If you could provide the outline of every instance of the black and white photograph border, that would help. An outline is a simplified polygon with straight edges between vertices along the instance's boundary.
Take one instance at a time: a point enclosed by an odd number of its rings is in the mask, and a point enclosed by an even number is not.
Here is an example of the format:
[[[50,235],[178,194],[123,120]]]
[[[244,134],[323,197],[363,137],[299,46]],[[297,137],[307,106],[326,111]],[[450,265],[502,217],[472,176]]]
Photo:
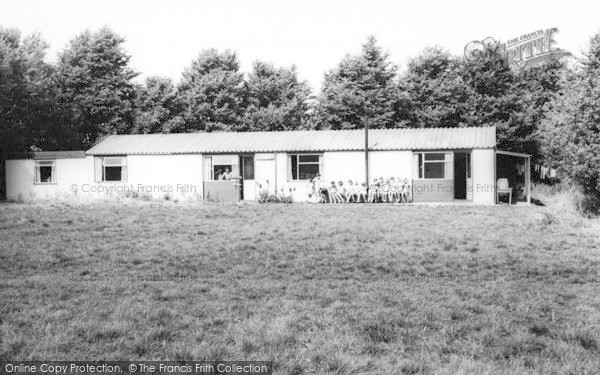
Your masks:
[[[600,23],[600,3],[577,1],[431,2],[339,0],[116,1],[28,0],[2,3],[0,13],[0,374],[386,374],[600,374]]]

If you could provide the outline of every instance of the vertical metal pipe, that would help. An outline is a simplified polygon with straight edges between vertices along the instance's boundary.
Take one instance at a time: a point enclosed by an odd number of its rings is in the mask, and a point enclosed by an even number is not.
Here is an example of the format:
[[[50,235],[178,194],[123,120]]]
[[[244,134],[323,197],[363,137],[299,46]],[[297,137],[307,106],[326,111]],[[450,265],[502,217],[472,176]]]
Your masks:
[[[275,172],[274,176],[275,182],[274,180],[275,195],[279,194],[278,193],[277,186],[278,188],[277,181],[278,177],[277,168],[278,168],[277,161],[278,154],[276,151],[274,154],[274,164]]]
[[[526,157],[526,170],[525,177],[526,181],[527,197],[527,203],[530,204],[531,202],[531,156]]]
[[[367,193],[369,190],[370,183],[369,176],[369,152],[368,135],[369,127],[368,118],[365,118],[364,124],[365,134],[365,181],[367,188]]]

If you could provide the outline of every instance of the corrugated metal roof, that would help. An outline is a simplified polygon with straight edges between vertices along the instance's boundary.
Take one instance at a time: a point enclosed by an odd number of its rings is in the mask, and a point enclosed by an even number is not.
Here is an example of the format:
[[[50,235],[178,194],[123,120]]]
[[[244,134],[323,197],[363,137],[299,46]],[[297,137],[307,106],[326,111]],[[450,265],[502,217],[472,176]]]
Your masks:
[[[70,151],[34,151],[18,153],[10,154],[8,158],[11,159],[60,159],[85,158],[85,151],[81,150],[72,150]]]
[[[345,151],[364,150],[364,130],[312,130],[308,131],[244,132],[226,132],[126,135],[111,135],[86,152],[90,155],[163,154],[273,152]],[[465,149],[478,148],[492,148],[496,146],[495,127],[478,127],[480,128],[374,129],[369,131],[369,150]]]
[[[77,150],[73,151],[38,151],[34,152],[33,157],[35,159],[60,159],[81,158],[85,158],[85,151]]]

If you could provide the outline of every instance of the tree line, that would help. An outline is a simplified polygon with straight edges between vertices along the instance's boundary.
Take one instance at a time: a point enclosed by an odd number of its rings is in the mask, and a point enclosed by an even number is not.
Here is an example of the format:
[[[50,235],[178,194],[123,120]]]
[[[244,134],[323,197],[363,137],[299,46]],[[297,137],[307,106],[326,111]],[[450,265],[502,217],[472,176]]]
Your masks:
[[[516,71],[510,68],[498,45],[486,47],[477,61],[468,61],[439,47],[430,47],[409,61],[404,71],[400,71],[374,37],[369,37],[358,54],[345,56],[338,65],[325,73],[321,91],[314,94],[306,81],[300,80],[295,67],[278,67],[266,61],[256,61],[248,74],[242,73],[236,52],[211,49],[202,51],[183,72],[179,82],[153,75],[138,85],[133,79],[139,75],[129,66],[130,58],[123,46],[125,39],[108,28],[84,32],[74,38],[58,56],[56,63],[46,62],[47,44],[39,34],[23,36],[17,29],[0,28],[0,128],[2,161],[11,153],[40,149],[86,149],[108,134],[177,133],[205,131],[266,131],[309,129],[346,129],[363,128],[365,120],[373,128],[497,126],[499,148],[530,153],[536,158],[558,167],[593,199],[592,206],[600,206],[600,183],[598,167],[600,160],[598,123],[600,116],[600,35],[592,38],[587,55],[572,67],[561,60],[550,60],[542,65]]]

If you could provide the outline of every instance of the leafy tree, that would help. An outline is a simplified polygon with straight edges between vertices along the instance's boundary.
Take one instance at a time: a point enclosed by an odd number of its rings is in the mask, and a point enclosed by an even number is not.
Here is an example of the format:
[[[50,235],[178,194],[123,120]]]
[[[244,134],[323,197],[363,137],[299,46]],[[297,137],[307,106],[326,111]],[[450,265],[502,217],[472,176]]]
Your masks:
[[[137,109],[133,133],[152,133],[169,132],[182,126],[183,120],[180,114],[181,110],[176,89],[171,79],[162,77],[148,77],[143,85],[138,86],[137,99],[136,105]]]
[[[254,63],[253,70],[249,75],[246,82],[247,88],[247,107],[244,119],[244,130],[291,130],[301,128],[308,109],[307,101],[310,91],[307,83],[298,79],[295,67],[288,68],[276,68],[271,64],[259,61]]]
[[[52,127],[55,122],[54,94],[52,90],[52,67],[44,61],[47,45],[37,33],[23,38],[17,29],[7,29],[0,27],[0,198],[4,197],[5,193],[4,176],[4,162],[10,153],[18,153],[42,146],[46,148],[56,148],[57,142]]]
[[[548,106],[549,110],[541,124],[540,133],[542,144],[542,149],[547,160],[572,182],[581,189],[584,195],[580,208],[589,212],[600,212],[600,79],[600,33],[592,38],[586,58],[582,62],[581,67],[571,74],[565,75],[563,82],[563,87]]]
[[[520,104],[518,93],[514,91],[515,76],[506,59],[501,53],[501,46],[497,44],[487,47],[483,50],[480,58],[472,61],[464,61],[462,65],[462,77],[471,90],[470,94],[467,99],[468,112],[467,117],[467,125],[472,126],[496,126],[499,147],[504,149],[521,150],[517,136],[514,114],[520,110]]]
[[[516,73],[515,82],[513,90],[517,95],[517,99],[519,103],[518,112],[513,115],[514,123],[518,125],[515,129],[514,136],[520,145],[520,151],[531,154],[536,159],[541,157],[539,149],[539,127],[549,104],[553,97],[559,92],[562,87],[562,78],[566,71],[565,63],[562,60],[554,59],[540,65],[526,68]]]
[[[324,116],[322,110],[319,100],[314,95],[310,95],[308,99],[305,101],[307,108],[302,124],[301,128],[305,130],[316,130],[323,129],[325,124],[323,120]]]
[[[537,130],[543,114],[543,109],[553,95],[560,87],[560,77],[564,69],[564,63],[559,60],[550,61],[542,66],[532,67],[516,72],[511,69],[499,45],[488,45],[482,52],[479,59],[468,61],[453,56],[439,48],[428,48],[418,57],[410,61],[407,71],[400,79],[400,107],[399,117],[413,127],[497,126],[499,147],[510,150],[527,152],[537,157],[538,152]]]
[[[540,67],[531,67],[519,72],[512,71],[504,55],[499,44],[486,46],[478,60],[463,62],[463,80],[469,86],[471,91],[467,97],[467,105],[466,124],[470,126],[496,126],[498,146],[503,149],[524,152],[537,156],[538,151],[537,133],[544,105],[559,87],[559,78],[562,73],[563,63],[559,61],[552,61]]]
[[[87,31],[79,35],[70,42],[68,46],[59,56],[57,71],[58,101],[67,114],[65,121],[73,130],[78,132],[82,146],[87,147],[91,145],[100,137],[107,134],[131,132],[134,123],[136,90],[134,85],[131,81],[137,74],[128,67],[130,57],[125,52],[123,48],[124,39],[109,29],[103,28],[95,32]]]
[[[347,56],[340,62],[339,66],[326,74],[320,99],[323,115],[323,120],[328,127],[335,129],[350,129],[363,127],[364,120],[368,118],[372,128],[387,128],[395,126],[397,119],[396,111],[397,99],[397,93],[395,81],[396,67],[389,60],[389,55],[378,46],[375,37],[369,37],[367,41],[362,48],[362,53],[357,56]]]
[[[585,58],[581,62],[587,75],[589,75],[600,70],[600,33],[593,35],[588,45],[588,50],[584,54]]]
[[[222,130],[236,130],[242,127],[242,120],[244,112],[245,90],[243,76],[239,71],[239,63],[235,53],[228,51],[221,53],[214,49],[204,51],[193,61],[191,66],[184,71],[182,81],[179,86],[183,109],[182,114],[184,121],[180,127],[172,129],[173,131],[184,132]]]
[[[52,88],[52,66],[44,62],[47,45],[39,35],[35,34],[22,38],[20,32],[15,29],[5,29],[0,27],[0,117],[2,121],[1,128],[4,141],[10,143],[9,147],[3,148],[12,151],[23,151],[34,145],[38,146],[46,144],[45,140],[50,132],[49,127],[54,120],[52,116],[54,95]]]
[[[406,73],[402,76],[399,83],[401,104],[398,108],[404,111],[399,113],[400,118],[408,123],[412,127],[453,127],[466,126],[471,120],[468,106],[469,96],[473,94],[471,87],[463,80],[460,60],[438,47],[428,48],[418,57],[410,60]]]

